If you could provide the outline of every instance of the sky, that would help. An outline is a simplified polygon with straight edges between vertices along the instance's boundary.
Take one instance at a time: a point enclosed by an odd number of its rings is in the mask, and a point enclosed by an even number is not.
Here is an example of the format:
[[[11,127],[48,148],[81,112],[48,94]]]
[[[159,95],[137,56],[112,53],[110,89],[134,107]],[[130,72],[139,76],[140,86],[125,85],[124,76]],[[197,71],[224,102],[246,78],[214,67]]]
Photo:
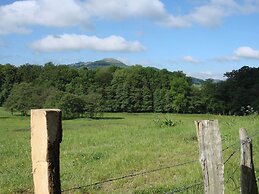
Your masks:
[[[172,71],[182,71],[189,76],[205,79],[209,78],[218,79],[224,79],[224,73],[239,69],[244,66],[259,67],[259,0],[21,0],[17,1],[11,0],[0,0],[0,64],[9,63],[18,66],[28,63],[42,65],[51,61],[56,64],[66,64],[99,60],[105,58],[114,58],[120,60],[128,65],[140,64],[145,67],[149,66]]]

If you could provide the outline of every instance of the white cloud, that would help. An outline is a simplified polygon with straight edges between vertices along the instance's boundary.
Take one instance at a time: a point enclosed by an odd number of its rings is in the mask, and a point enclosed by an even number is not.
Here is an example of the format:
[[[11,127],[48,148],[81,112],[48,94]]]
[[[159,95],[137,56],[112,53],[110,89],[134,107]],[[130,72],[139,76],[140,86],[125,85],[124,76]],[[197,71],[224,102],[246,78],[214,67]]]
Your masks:
[[[92,17],[93,16],[100,18],[107,18],[119,20],[134,17],[144,17],[150,19],[156,23],[159,24],[170,27],[179,28],[190,27],[195,23],[201,25],[208,26],[212,26],[219,25],[225,17],[227,17],[233,14],[247,14],[257,12],[259,12],[259,4],[258,0],[244,0],[240,2],[233,0],[215,0],[205,1],[200,4],[192,9],[189,13],[176,15],[167,11],[165,6],[161,0],[111,0],[107,1],[105,0],[90,0],[85,2],[85,6]]]
[[[217,79],[222,80],[226,79],[224,77],[224,73],[216,72],[205,71],[203,72],[189,73],[186,75],[202,79],[204,80],[209,79]]]
[[[239,57],[238,57],[234,55],[232,56],[224,56],[218,57],[211,59],[212,61],[221,62],[228,62],[239,61],[240,60]]]
[[[36,25],[58,27],[66,27],[77,26],[85,28],[92,24],[95,19],[102,20],[121,20],[133,18],[145,18],[157,24],[175,28],[189,27],[195,24],[210,26],[220,25],[224,18],[234,14],[247,14],[259,12],[259,0],[245,0],[241,1],[229,0],[218,0],[202,1],[202,4],[198,4],[188,13],[177,15],[168,11],[161,0],[77,0],[22,0],[20,1],[15,1],[14,3],[0,6],[0,34],[17,33],[26,33],[30,32],[31,27]]]
[[[232,6],[222,5],[221,3],[217,2],[212,2],[212,3],[196,8],[193,12],[188,15],[188,20],[193,21],[191,22],[196,23],[207,26],[212,26],[219,25],[224,17],[225,17],[230,14],[231,11],[233,7]]]
[[[30,44],[30,46],[33,50],[41,52],[63,51],[80,50],[88,50],[106,52],[139,52],[144,50],[145,48],[139,42],[135,41],[128,41],[123,38],[124,37],[116,36],[111,36],[103,38],[95,37],[97,36],[92,36],[72,34],[64,34],[62,35],[55,36],[53,35],[49,35],[44,38],[34,42]]]
[[[163,16],[166,12],[164,8],[164,4],[158,0],[108,0],[110,1],[104,0],[87,0],[89,1],[84,1],[84,5],[87,11],[92,15],[98,17],[107,19],[108,18],[116,19],[117,20],[124,19],[128,17],[137,17],[142,16],[152,18],[152,17],[156,18],[158,16]]]
[[[6,5],[0,7],[0,34],[17,33],[26,33],[30,32],[30,27],[36,25],[59,27],[77,26],[76,25],[84,26],[89,24],[90,20],[88,14],[84,14],[84,10],[80,3],[73,0],[58,0],[54,1],[50,0],[27,0],[25,1],[15,1],[14,3]]]
[[[195,59],[191,56],[184,56],[183,59],[183,61],[190,63],[192,63],[196,64],[200,62],[201,61],[199,61]]]
[[[85,3],[85,6],[89,13],[93,16],[106,19],[108,18],[111,19],[120,20],[135,17],[143,17],[147,19],[151,20],[158,24],[164,25],[170,27],[185,27],[190,26],[189,22],[181,17],[177,17],[173,15],[166,11],[164,4],[159,0],[108,0],[110,1],[102,0],[90,0]]]
[[[254,50],[253,48],[246,46],[241,47],[237,48],[234,52],[236,54],[234,55],[240,58],[246,58],[255,59],[259,59],[259,50]]]
[[[195,23],[206,26],[216,26],[222,23],[223,19],[232,15],[239,15],[257,13],[259,12],[259,1],[257,0],[245,0],[241,1],[233,0],[210,0],[210,2],[203,5],[201,5],[195,8],[195,9],[185,16],[186,20],[190,21],[191,23]]]
[[[236,62],[241,60],[242,59],[254,59],[259,60],[259,50],[256,50],[248,46],[242,46],[234,50],[232,55],[224,56],[217,57],[212,59],[213,61],[222,62],[231,62],[236,61]]]

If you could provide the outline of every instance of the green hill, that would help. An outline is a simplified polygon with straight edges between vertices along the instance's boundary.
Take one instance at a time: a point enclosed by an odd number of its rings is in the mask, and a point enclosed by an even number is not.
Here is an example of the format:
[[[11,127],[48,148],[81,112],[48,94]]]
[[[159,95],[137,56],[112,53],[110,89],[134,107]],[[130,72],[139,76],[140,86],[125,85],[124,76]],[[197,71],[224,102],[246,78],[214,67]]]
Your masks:
[[[124,68],[128,68],[129,66],[122,62],[116,59],[112,58],[103,58],[105,59],[95,61],[93,62],[81,62],[70,64],[68,65],[75,68],[87,68],[93,70],[104,67],[113,66]],[[193,84],[197,85],[201,85],[204,81],[204,80],[198,78],[192,77],[190,77]],[[155,70],[159,70],[160,69],[154,68]],[[214,80],[217,82],[218,82],[218,80]]]
[[[102,67],[112,66],[121,67],[125,68],[128,67],[127,65],[120,61],[112,58],[104,58],[106,59],[99,60],[92,62],[80,62],[72,64],[69,65],[76,68],[85,68],[85,67],[89,69],[94,69]]]

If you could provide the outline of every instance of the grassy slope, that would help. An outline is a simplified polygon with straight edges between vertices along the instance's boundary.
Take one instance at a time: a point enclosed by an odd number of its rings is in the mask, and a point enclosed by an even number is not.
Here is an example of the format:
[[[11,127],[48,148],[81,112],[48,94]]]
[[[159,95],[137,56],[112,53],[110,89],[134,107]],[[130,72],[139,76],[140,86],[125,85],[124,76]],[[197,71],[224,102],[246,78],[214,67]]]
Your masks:
[[[61,145],[61,178],[63,190],[75,187],[84,186],[92,183],[122,176],[137,172],[143,172],[192,160],[198,159],[198,144],[196,138],[196,133],[193,121],[201,119],[210,119],[215,118],[219,119],[223,142],[223,147],[236,142],[238,146],[238,129],[245,126],[248,130],[249,134],[253,134],[259,126],[259,117],[252,116],[248,117],[232,117],[208,115],[183,115],[141,114],[134,114],[119,113],[115,114],[105,114],[106,119],[97,120],[81,119],[63,121],[63,141]],[[4,111],[0,107],[0,129],[1,133],[0,140],[0,193],[27,192],[32,192],[32,182],[30,152],[30,144],[29,117],[12,116]],[[157,193],[170,192],[176,188],[191,184],[202,179],[199,162],[182,166],[161,170],[140,176],[124,179],[90,187],[84,187],[80,189],[64,192],[67,193]],[[233,191],[239,184],[238,175],[238,170],[233,176],[233,180],[227,179],[239,165],[239,153],[236,153],[225,166],[225,175],[226,193],[238,193],[239,190]],[[156,119],[162,119],[168,117],[179,123],[174,127],[158,127],[153,120]],[[255,166],[256,170],[259,171],[259,147],[258,136],[254,138]],[[224,152],[224,159],[226,159],[236,147],[234,146]]]

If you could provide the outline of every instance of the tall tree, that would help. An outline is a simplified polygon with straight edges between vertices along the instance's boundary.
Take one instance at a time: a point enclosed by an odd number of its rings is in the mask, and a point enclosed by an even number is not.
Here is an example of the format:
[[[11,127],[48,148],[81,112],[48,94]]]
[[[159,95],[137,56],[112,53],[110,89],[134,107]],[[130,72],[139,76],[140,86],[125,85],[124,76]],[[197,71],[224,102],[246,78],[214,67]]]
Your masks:
[[[188,112],[188,98],[187,98],[190,94],[191,88],[191,84],[190,80],[186,77],[186,75],[181,72],[175,72],[172,77],[171,82],[171,87],[172,103],[172,107],[173,111],[179,113],[183,113]]]
[[[241,69],[226,73],[225,75],[227,78],[226,82],[225,87],[227,86],[229,90],[228,95],[231,100],[229,103],[229,112],[233,114],[243,114],[242,107],[245,107],[250,106],[254,108],[254,110],[259,111],[259,106],[258,102],[259,94],[259,68],[253,68],[246,66],[245,66],[241,68]]]
[[[1,66],[1,80],[0,101],[0,105],[1,105],[5,102],[9,95],[11,91],[14,84],[17,83],[18,83],[17,74],[17,68],[14,66],[10,64],[6,64],[6,65]]]
[[[36,86],[34,86],[30,83],[28,83],[22,82],[24,83],[14,85],[13,90],[12,88],[11,93],[8,98],[4,104],[5,107],[12,112],[17,111],[21,112],[21,114],[25,116],[27,115],[29,110],[35,108],[42,108],[45,101],[45,99],[43,99],[42,91],[44,91],[42,89]]]

